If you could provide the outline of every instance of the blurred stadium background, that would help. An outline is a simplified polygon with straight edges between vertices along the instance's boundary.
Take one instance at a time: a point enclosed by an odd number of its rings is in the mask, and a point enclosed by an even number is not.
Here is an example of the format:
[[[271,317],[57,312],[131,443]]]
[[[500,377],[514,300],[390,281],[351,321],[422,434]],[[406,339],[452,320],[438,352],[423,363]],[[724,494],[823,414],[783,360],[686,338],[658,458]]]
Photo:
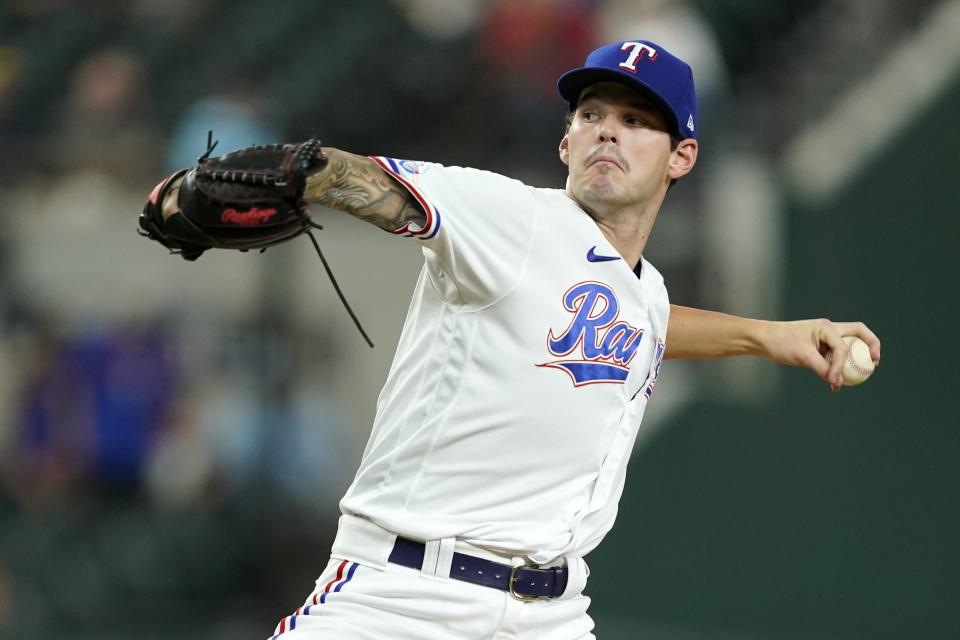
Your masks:
[[[648,255],[666,275],[673,301],[761,317],[863,319],[884,339],[883,366],[868,384],[833,395],[809,373],[751,361],[667,364],[636,449],[617,527],[591,560],[593,613],[601,640],[960,638],[960,498],[956,300],[960,149],[960,2],[953,0],[529,0],[283,0],[7,0],[0,9],[0,538],[0,637],[20,639],[261,638],[308,593],[328,554],[341,496],[360,454],[420,261],[418,247],[332,212],[317,209],[323,247],[378,348],[368,350],[337,301],[308,242],[295,242],[259,255],[213,252],[188,265],[134,233],[143,198],[165,171],[194,161],[212,127],[223,151],[253,143],[320,136],[331,147],[491,169],[543,186],[562,186],[565,171],[556,156],[564,110],[553,80],[602,41],[641,37],[659,41],[694,65],[701,99],[701,163],[668,198]]]

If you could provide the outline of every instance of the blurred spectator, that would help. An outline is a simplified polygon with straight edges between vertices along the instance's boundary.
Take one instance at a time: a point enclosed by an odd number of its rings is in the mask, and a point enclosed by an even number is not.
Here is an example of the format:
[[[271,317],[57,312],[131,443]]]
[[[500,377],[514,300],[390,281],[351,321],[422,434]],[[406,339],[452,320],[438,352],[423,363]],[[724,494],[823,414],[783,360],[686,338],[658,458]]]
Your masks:
[[[283,140],[283,130],[272,122],[276,119],[276,106],[271,103],[263,89],[265,82],[252,73],[239,70],[225,70],[220,76],[221,86],[209,94],[200,98],[185,110],[175,126],[167,150],[165,163],[167,171],[172,171],[195,163],[198,157],[205,151],[208,132],[213,131],[213,139],[217,142],[216,155],[222,154],[255,144],[268,144]]]
[[[58,499],[91,488],[107,493],[129,494],[139,487],[142,471],[152,442],[166,425],[176,377],[176,372],[166,334],[154,325],[118,327],[82,334],[73,339],[44,336],[36,341],[36,351],[23,362],[30,365],[19,411],[16,415],[13,441],[12,478],[16,494],[27,503]]]
[[[74,70],[63,112],[48,147],[56,168],[64,172],[97,172],[111,176],[127,184],[140,185],[157,174],[156,148],[157,136],[146,109],[148,90],[144,65],[139,56],[131,50],[109,47],[94,52],[81,61]]]
[[[143,195],[156,178],[159,168],[155,130],[144,108],[145,96],[144,69],[139,56],[127,50],[112,47],[96,51],[81,60],[75,68],[69,81],[69,90],[56,123],[47,137],[40,154],[46,166],[34,168],[34,174],[22,182],[19,189],[11,195],[10,209],[18,232],[29,230],[40,238],[48,233],[61,234],[64,228],[69,228],[74,242],[81,243],[101,237],[105,228],[113,227],[119,218],[128,219],[142,207]]]
[[[509,0],[495,0],[490,8],[479,36],[479,46],[483,59],[518,100],[543,102],[545,97],[554,98],[556,94],[555,83],[558,76],[566,70],[578,66],[597,41],[597,26],[593,0],[532,0],[520,3]]]
[[[230,335],[205,354],[191,352],[189,379],[184,381],[168,426],[154,443],[147,466],[146,488],[153,505],[163,510],[179,510],[224,503],[263,510],[265,502],[304,514],[318,514],[336,504],[332,498],[345,489],[352,475],[352,461],[343,460],[350,432],[325,391],[330,385],[325,372],[331,369],[329,347],[324,354],[311,345],[332,340],[327,334],[306,334],[291,328],[262,323]]]
[[[175,511],[220,502],[240,502],[245,491],[250,491],[264,480],[257,476],[263,436],[258,403],[260,398],[248,372],[253,363],[238,363],[234,366],[224,366],[192,357],[189,378],[182,386],[183,395],[178,401],[171,427],[156,442],[147,465],[146,488],[153,508]]]
[[[404,14],[409,24],[421,33],[436,39],[453,39],[476,27],[487,0],[393,0],[393,4]]]
[[[144,480],[151,507],[167,510],[177,510],[201,505],[210,496],[213,474],[211,443],[205,441],[196,423],[183,406],[174,414],[166,429],[156,441],[147,460]]]
[[[60,341],[41,321],[33,323],[31,335],[19,343],[19,353],[9,353],[19,365],[21,400],[12,408],[4,470],[8,488],[27,505],[61,500],[77,490],[85,473],[83,444],[89,440],[88,412],[74,413],[70,409],[80,409],[81,402],[76,396],[77,387],[58,363]]]

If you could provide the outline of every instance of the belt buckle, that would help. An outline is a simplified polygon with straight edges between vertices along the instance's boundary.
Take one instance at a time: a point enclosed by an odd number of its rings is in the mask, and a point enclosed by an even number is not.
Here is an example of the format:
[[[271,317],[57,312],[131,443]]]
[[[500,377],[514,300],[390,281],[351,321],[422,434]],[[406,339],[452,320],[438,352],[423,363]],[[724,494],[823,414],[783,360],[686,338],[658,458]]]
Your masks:
[[[539,599],[539,596],[533,595],[525,595],[517,593],[515,589],[515,585],[517,580],[516,573],[520,568],[538,568],[537,565],[529,564],[521,564],[512,567],[509,575],[508,586],[508,591],[511,596],[520,601],[525,602],[531,602]]]

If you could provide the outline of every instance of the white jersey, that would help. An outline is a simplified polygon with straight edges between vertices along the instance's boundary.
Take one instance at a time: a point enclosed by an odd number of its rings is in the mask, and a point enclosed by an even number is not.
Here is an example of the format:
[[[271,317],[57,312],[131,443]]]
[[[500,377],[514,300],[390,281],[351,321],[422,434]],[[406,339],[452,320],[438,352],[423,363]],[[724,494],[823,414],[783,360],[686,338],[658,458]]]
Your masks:
[[[478,170],[378,157],[373,159],[416,197],[428,215],[424,227],[409,225],[395,233],[420,239],[425,258],[392,367],[379,399],[372,433],[355,480],[340,504],[344,513],[361,516],[404,537],[426,540],[455,537],[473,545],[543,564],[562,556],[582,556],[594,548],[613,525],[632,447],[662,361],[670,307],[662,276],[644,259],[636,271],[622,259],[594,222],[563,190],[534,188],[503,176]]]

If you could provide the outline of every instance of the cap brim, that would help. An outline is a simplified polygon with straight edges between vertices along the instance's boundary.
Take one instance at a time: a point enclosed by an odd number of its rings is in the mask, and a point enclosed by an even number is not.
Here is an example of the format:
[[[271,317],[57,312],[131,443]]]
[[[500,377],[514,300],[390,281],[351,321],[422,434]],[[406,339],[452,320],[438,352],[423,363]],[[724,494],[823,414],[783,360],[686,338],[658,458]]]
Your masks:
[[[587,87],[598,82],[609,81],[625,85],[642,93],[652,100],[659,108],[667,119],[671,132],[679,137],[683,138],[676,116],[666,99],[656,91],[633,74],[602,68],[581,67],[568,72],[559,78],[557,85],[559,93],[569,104],[571,112],[575,110],[583,90]]]

